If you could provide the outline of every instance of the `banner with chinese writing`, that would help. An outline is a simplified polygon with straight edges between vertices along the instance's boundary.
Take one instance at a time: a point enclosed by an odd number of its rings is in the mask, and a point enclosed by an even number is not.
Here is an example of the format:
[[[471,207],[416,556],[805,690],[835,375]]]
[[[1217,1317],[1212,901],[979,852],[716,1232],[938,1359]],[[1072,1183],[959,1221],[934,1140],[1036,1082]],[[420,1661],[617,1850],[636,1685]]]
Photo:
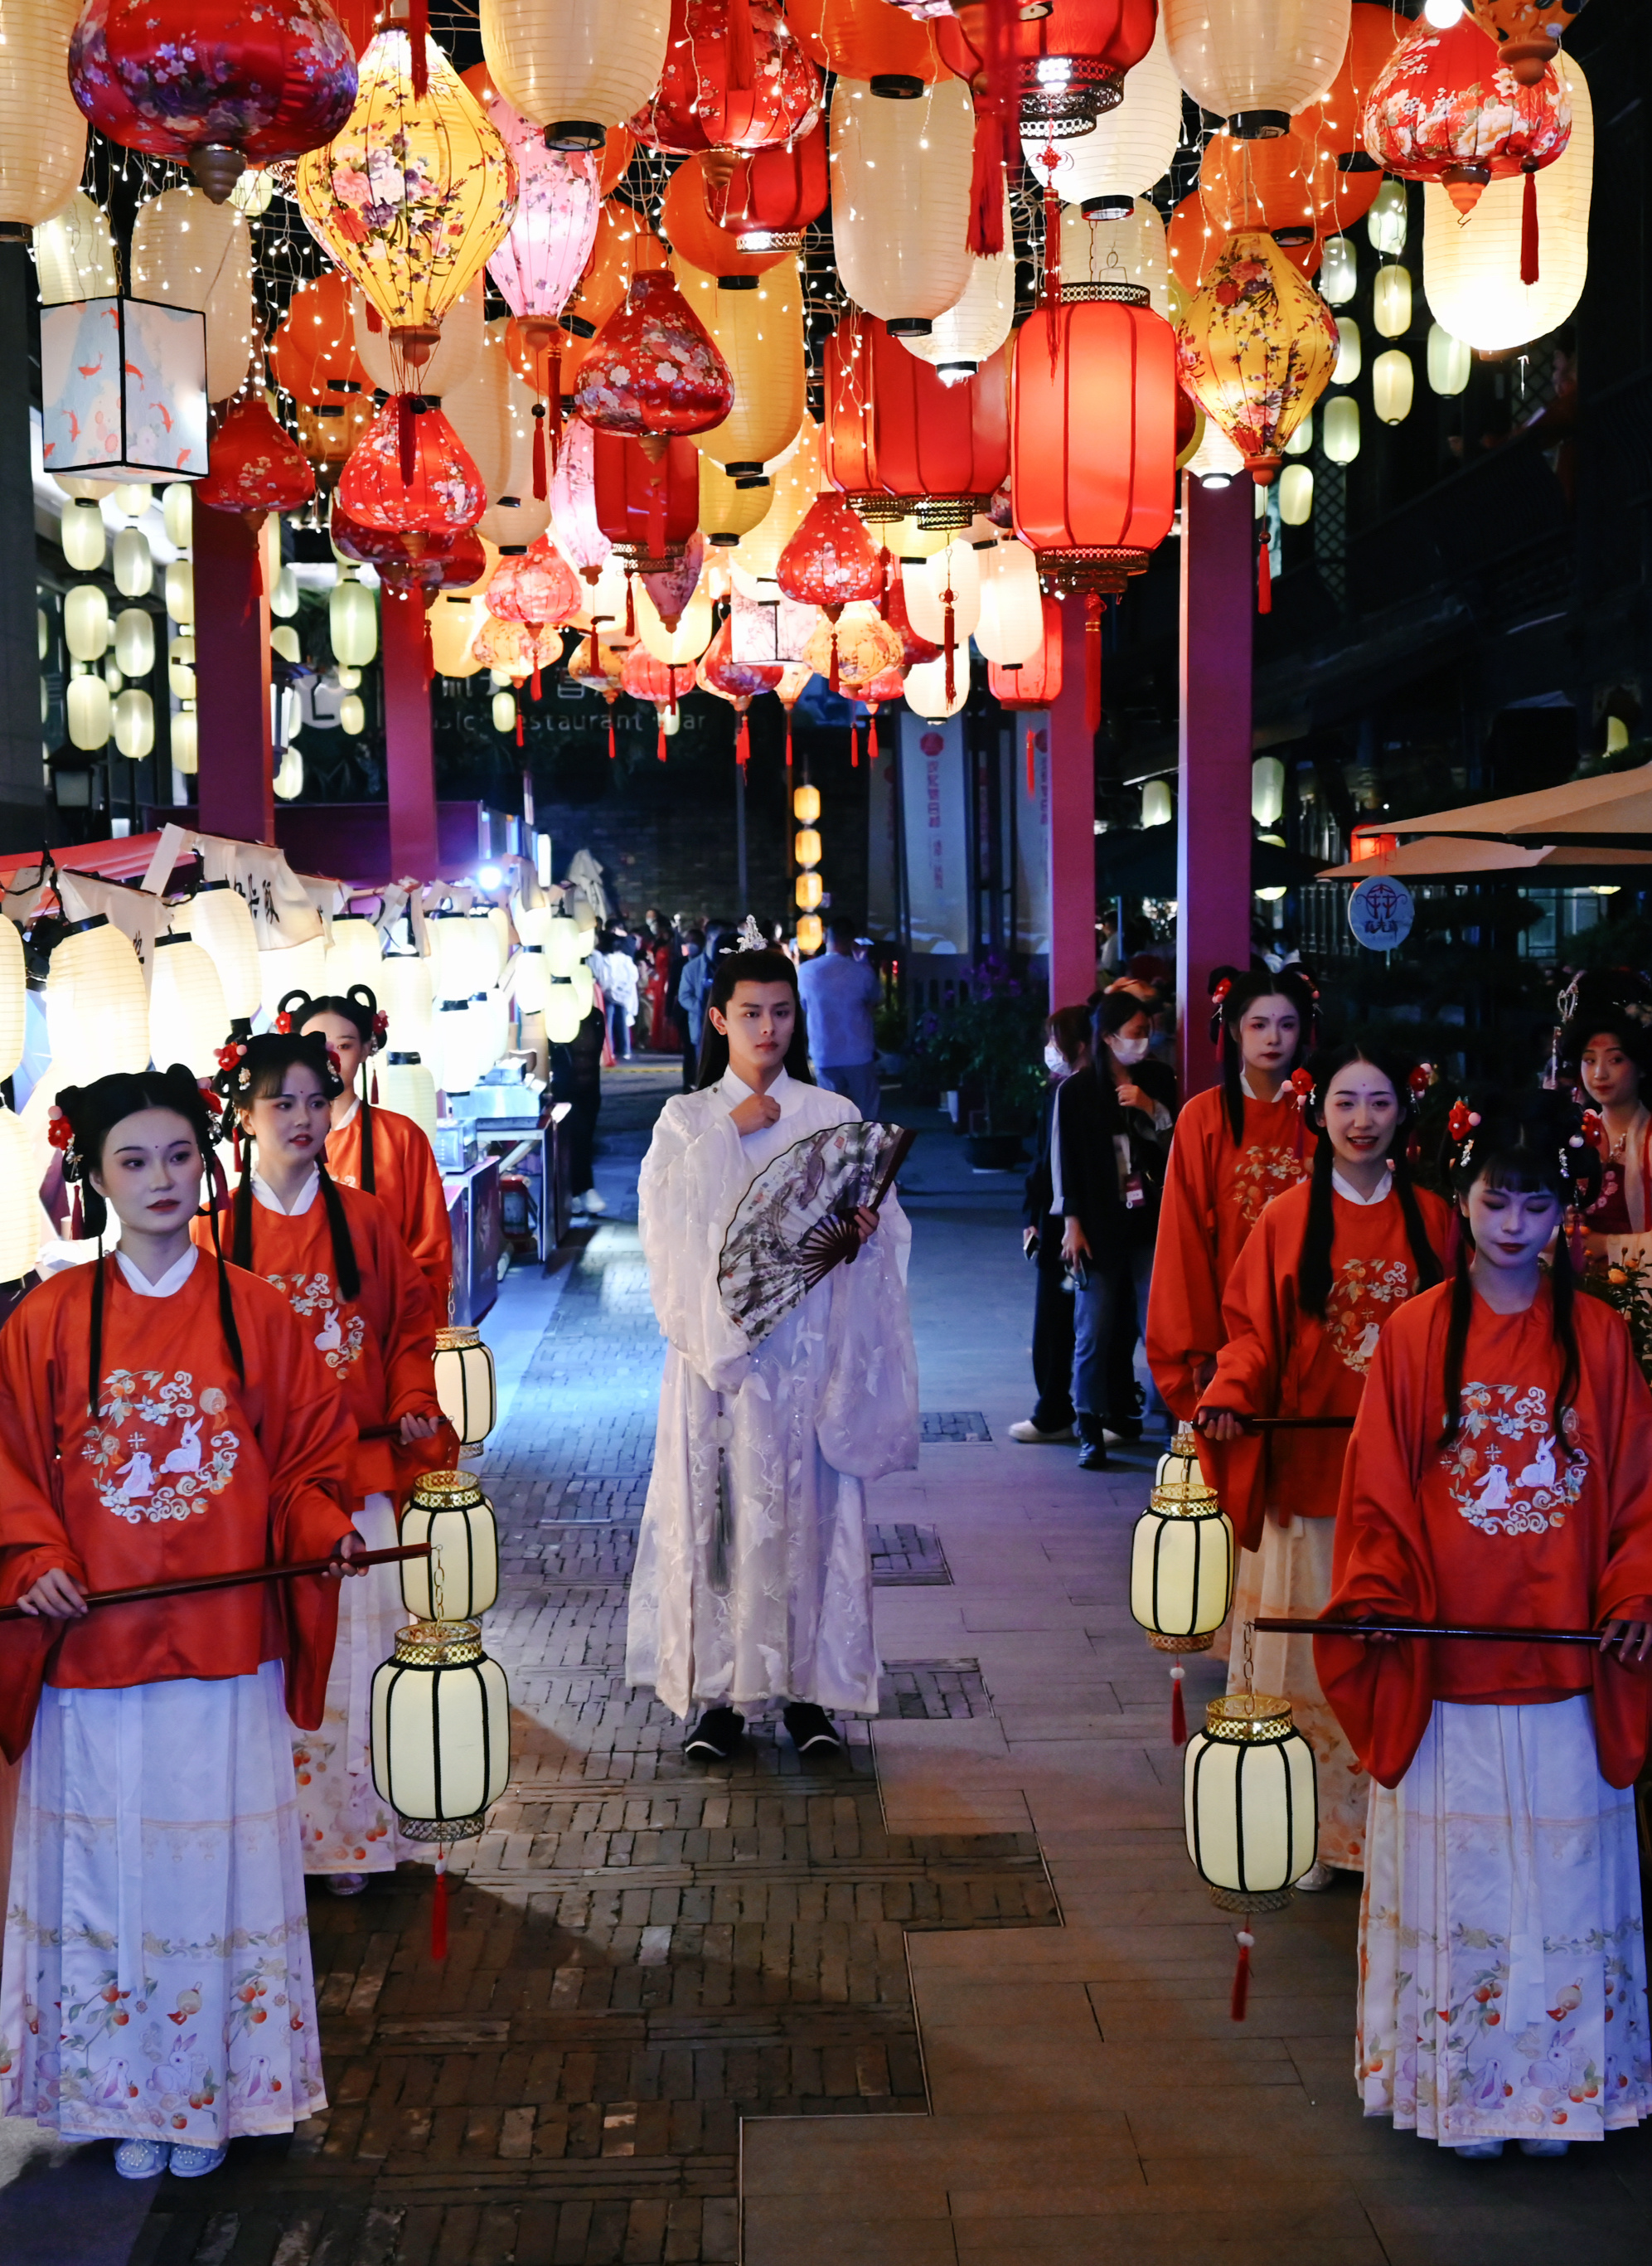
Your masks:
[[[970,887],[965,761],[961,719],[932,721],[907,713],[900,718],[903,812],[911,947],[914,954],[968,955],[971,947]]]
[[[1009,768],[1015,799],[1015,892],[1016,949],[1030,954],[1047,954],[1050,948],[1050,741],[1048,712],[1014,712],[1008,720],[1014,728]]]

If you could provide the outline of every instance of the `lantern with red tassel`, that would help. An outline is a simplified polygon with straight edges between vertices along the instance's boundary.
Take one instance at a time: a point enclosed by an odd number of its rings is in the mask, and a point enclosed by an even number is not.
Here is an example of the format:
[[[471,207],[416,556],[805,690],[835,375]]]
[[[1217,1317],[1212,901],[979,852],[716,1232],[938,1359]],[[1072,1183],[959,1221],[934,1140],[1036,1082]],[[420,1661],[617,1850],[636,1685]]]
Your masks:
[[[784,674],[783,664],[737,662],[732,657],[731,619],[724,619],[698,664],[697,680],[702,688],[731,702],[737,714],[736,758],[742,770],[748,762],[750,750],[748,713],[752,699],[761,693],[777,690]]]
[[[352,452],[340,474],[338,496],[350,517],[364,527],[400,535],[408,556],[418,556],[432,536],[452,536],[475,527],[487,507],[486,493],[477,468],[445,416],[420,397],[403,394],[388,399],[374,425]]]
[[[1440,181],[1459,213],[1470,212],[1488,181],[1537,172],[1561,155],[1570,134],[1571,111],[1567,91],[1551,64],[1546,62],[1533,81],[1524,84],[1502,59],[1500,48],[1472,15],[1465,13],[1445,31],[1425,27],[1397,48],[1374,84],[1365,113],[1365,146],[1378,163],[1401,179]]]
[[[988,689],[1002,707],[1014,711],[1047,708],[1059,695],[1062,686],[1062,603],[1046,596],[1042,598],[1043,637],[1039,650],[1019,665],[989,664]]]
[[[819,120],[822,88],[819,72],[799,43],[776,0],[673,0],[666,64],[654,96],[630,121],[637,143],[670,153],[757,149],[808,135]]]
[[[422,550],[415,556],[409,555],[400,530],[369,528],[353,520],[335,496],[329,520],[329,536],[335,551],[351,563],[372,566],[384,581],[403,587],[416,586],[425,588],[468,586],[448,582],[451,555],[461,540],[460,537],[428,536]]]
[[[834,694],[839,690],[835,625],[846,604],[856,600],[877,601],[884,594],[884,567],[859,519],[836,493],[821,493],[779,556],[775,576],[782,593],[800,603],[818,604],[833,627],[828,683]]]
[[[274,420],[261,392],[237,400],[211,438],[208,474],[194,486],[199,501],[216,510],[238,513],[254,527],[261,526],[266,513],[295,510],[314,497],[316,484],[312,469],[295,442]]]
[[[215,204],[225,202],[245,168],[292,158],[329,142],[348,120],[357,96],[356,53],[326,0],[232,0],[207,11],[184,0],[87,0],[71,36],[68,57],[70,88],[82,112],[109,141],[187,165],[194,182]]]
[[[662,763],[666,760],[666,717],[676,713],[680,699],[695,684],[694,666],[661,662],[639,643],[626,655],[622,672],[622,689],[631,697],[654,705],[659,719],[658,758]]]
[[[594,431],[592,460],[593,508],[597,526],[618,556],[630,566],[652,571],[680,557],[697,523],[699,503],[698,452],[688,438],[672,438],[658,460],[651,461],[638,441],[599,428]]]
[[[1280,1911],[1289,1905],[1295,1884],[1317,1860],[1317,1787],[1314,1750],[1296,1729],[1288,1699],[1248,1691],[1208,1702],[1205,1727],[1188,1742],[1184,1761],[1184,1817],[1188,1852],[1218,1908],[1248,1919],[1260,1913]],[[1244,2020],[1247,2009],[1254,1933],[1241,1924],[1230,2008],[1233,2020]]]
[[[1234,1532],[1199,1466],[1197,1436],[1184,1425],[1159,1464],[1148,1508],[1138,1519],[1132,1538],[1130,1609],[1154,1649],[1175,1655],[1207,1650],[1231,1608],[1235,1553]],[[1186,1736],[1180,1671],[1173,1671],[1172,1737],[1180,1745]]]
[[[1183,311],[1176,331],[1180,383],[1240,451],[1258,486],[1267,486],[1277,475],[1284,447],[1328,385],[1339,353],[1336,323],[1328,307],[1268,234],[1245,230],[1229,239],[1204,285]]]
[[[523,554],[501,559],[485,594],[489,611],[499,618],[523,623],[535,644],[531,692],[535,701],[541,698],[540,639],[545,627],[562,623],[580,608],[580,582],[547,537],[542,537]]]
[[[901,669],[905,670],[940,657],[942,647],[920,633],[912,624],[906,596],[904,570],[897,569],[891,575],[883,610],[886,624],[899,633],[902,645]]]
[[[658,269],[633,278],[629,302],[608,321],[581,364],[575,391],[576,412],[600,432],[641,437],[648,453],[659,457],[670,437],[703,432],[722,422],[732,406],[734,387],[725,362],[687,303],[670,271]]]

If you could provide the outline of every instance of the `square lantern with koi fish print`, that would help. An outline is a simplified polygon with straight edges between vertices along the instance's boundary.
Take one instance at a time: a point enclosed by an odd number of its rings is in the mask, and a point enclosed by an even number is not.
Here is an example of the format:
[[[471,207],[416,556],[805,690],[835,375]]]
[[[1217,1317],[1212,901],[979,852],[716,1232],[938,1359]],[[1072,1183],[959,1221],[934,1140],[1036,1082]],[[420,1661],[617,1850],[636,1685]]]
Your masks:
[[[205,316],[197,311],[124,297],[103,297],[41,309],[42,448],[46,471],[121,479],[187,480],[204,477],[208,470]]]

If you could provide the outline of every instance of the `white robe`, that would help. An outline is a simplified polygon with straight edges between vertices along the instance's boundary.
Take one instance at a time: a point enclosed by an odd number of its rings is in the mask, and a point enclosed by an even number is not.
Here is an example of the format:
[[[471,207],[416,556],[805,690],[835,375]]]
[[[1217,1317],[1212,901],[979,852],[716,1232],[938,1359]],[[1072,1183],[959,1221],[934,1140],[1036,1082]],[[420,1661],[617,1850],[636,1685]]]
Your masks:
[[[748,1707],[771,1700],[805,1700],[838,1712],[875,1714],[879,1664],[873,1634],[864,1483],[917,1464],[917,1373],[905,1288],[911,1227],[892,1196],[884,1203],[879,1228],[852,1264],[838,1266],[754,1348],[722,1307],[717,1282],[718,1255],[738,1203],[760,1170],[811,1132],[857,1117],[848,1100],[783,1075],[770,1090],[782,1115],[771,1128],[741,1137],[729,1119],[749,1089],[731,1072],[717,1086],[667,1101],[640,1173],[639,1229],[661,1334],[668,1339],[655,1454],[630,1599],[627,1676],[685,1717],[695,1703]],[[713,1589],[713,1541],[717,1516],[719,1431],[724,1434],[733,1526],[725,1591]]]

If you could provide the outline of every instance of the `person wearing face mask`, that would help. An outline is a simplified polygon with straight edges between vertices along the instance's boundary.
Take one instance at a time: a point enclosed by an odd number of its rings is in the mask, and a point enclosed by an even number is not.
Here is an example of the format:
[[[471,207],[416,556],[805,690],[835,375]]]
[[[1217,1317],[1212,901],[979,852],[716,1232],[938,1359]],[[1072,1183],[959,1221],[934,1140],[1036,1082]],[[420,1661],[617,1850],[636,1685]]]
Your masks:
[[[1047,1021],[1044,1062],[1049,1080],[1042,1106],[1033,1166],[1026,1179],[1022,1227],[1023,1252],[1034,1262],[1036,1286],[1031,1356],[1037,1398],[1032,1415],[1009,1426],[1009,1437],[1023,1444],[1071,1444],[1075,1438],[1072,1392],[1074,1341],[1073,1285],[1062,1253],[1064,1223],[1053,1195],[1052,1137],[1056,1103],[1062,1082],[1090,1062],[1090,1015],[1087,1006],[1058,1008]]]
[[[1092,1061],[1059,1089],[1054,1113],[1054,1207],[1063,1215],[1062,1256],[1075,1282],[1073,1393],[1085,1471],[1107,1467],[1106,1435],[1138,1439],[1142,1429],[1132,1354],[1146,1318],[1166,1156],[1176,1102],[1175,1078],[1168,1066],[1147,1058],[1152,1029],[1147,1006],[1135,990],[1120,987],[1103,995],[1094,1013]]]
[[[1228,1280],[1222,1306],[1226,1339],[1195,1419],[1202,1436],[1201,1460],[1242,1546],[1232,1618],[1235,1628],[1258,1615],[1311,1618],[1321,1613],[1330,1593],[1333,1528],[1349,1435],[1338,1429],[1245,1433],[1247,1416],[1348,1417],[1357,1414],[1381,1329],[1408,1299],[1441,1280],[1451,1239],[1450,1212],[1438,1196],[1413,1188],[1404,1152],[1414,1115],[1409,1067],[1377,1049],[1345,1043],[1316,1060],[1306,1113],[1318,1137],[1311,1179],[1269,1202]],[[1298,1886],[1328,1888],[1337,1869],[1363,1868],[1368,1785],[1317,1684],[1309,1638],[1258,1634],[1253,1649],[1255,1684],[1287,1697],[1319,1763],[1320,1861]],[[1230,1657],[1229,1692],[1242,1689],[1246,1670],[1238,1656]]]
[[[1312,1028],[1315,1004],[1310,984],[1299,970],[1244,972],[1219,968],[1212,979],[1214,1037],[1220,1036],[1221,1083],[1190,1098],[1182,1113],[1171,1150],[1147,1319],[1146,1354],[1158,1389],[1175,1417],[1190,1421],[1212,1376],[1226,1334],[1220,1302],[1229,1276],[1266,1203],[1307,1174],[1314,1137],[1298,1109],[1290,1081]]]

